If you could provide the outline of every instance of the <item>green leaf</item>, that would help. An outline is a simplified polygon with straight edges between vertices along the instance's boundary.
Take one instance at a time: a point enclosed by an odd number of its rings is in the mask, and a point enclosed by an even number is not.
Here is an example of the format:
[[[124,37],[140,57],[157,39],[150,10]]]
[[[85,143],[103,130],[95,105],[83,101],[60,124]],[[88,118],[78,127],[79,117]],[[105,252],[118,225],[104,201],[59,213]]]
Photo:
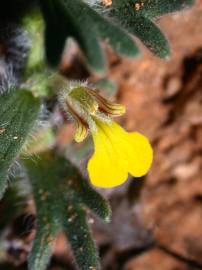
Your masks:
[[[50,24],[46,25],[45,35],[45,39],[46,57],[47,59],[51,65],[56,66],[60,62],[62,55],[63,49],[64,51],[65,44],[67,37],[67,33],[64,31],[63,33],[60,28],[59,30],[55,24]],[[54,37],[58,36],[57,37],[57,38]],[[57,34],[60,33],[59,35]]]
[[[77,264],[79,267],[79,269],[83,270],[96,269],[96,270],[100,269],[99,259],[95,245],[92,239],[90,231],[86,221],[86,212],[79,206],[70,202],[69,201],[69,205],[71,206],[68,211],[68,216],[66,222],[64,222],[64,231],[68,238],[72,248]]]
[[[46,24],[45,31],[45,40],[46,56],[49,63],[50,64],[54,66],[57,66],[61,59],[62,53],[65,46],[65,44],[66,40],[69,35],[67,26],[58,23],[57,14],[57,7],[54,1],[44,0],[45,1],[40,1],[41,7]]]
[[[79,0],[41,0],[41,6],[45,21],[46,21],[46,52],[49,62],[56,65],[60,59],[65,44],[66,38],[73,37],[78,43],[85,56],[87,64],[91,70],[97,73],[106,73],[106,59],[100,44],[100,39],[106,40],[109,44],[117,53],[128,56],[135,56],[140,52],[134,41],[127,32],[106,19],[94,10],[87,4]],[[60,36],[56,38],[59,32]]]
[[[143,3],[142,7],[138,10],[137,11],[138,15],[141,16],[150,17],[148,18],[158,17],[164,14],[170,13],[172,12],[179,11],[194,4],[195,0],[155,0],[151,1],[149,0],[145,0],[141,2]],[[135,3],[141,3],[139,2],[141,1],[137,0],[133,2]]]
[[[87,62],[89,68],[98,73],[102,73],[106,71],[106,61],[99,40],[98,40],[95,26],[90,19],[86,15],[89,8],[87,5],[80,1],[76,0],[72,1],[72,0],[67,1],[63,0],[52,1],[48,0],[41,0],[42,9],[46,23],[46,46],[47,56],[51,63],[55,63],[61,58],[62,50],[59,55],[59,51],[64,47],[65,38],[71,37],[75,38],[83,52]],[[59,42],[57,44],[57,38],[59,32],[62,36],[59,38]],[[56,52],[56,56],[51,56],[51,52]],[[55,40],[53,43],[47,43],[52,41]],[[90,26],[91,31],[88,30]],[[51,34],[51,29],[53,30]]]
[[[137,56],[139,53],[139,49],[135,43],[135,41],[131,38],[129,34],[121,28],[111,23],[102,17],[92,10],[89,10],[90,13],[97,28],[97,31],[100,37],[108,42],[108,43],[118,54],[127,56],[132,57]]]
[[[34,125],[38,115],[40,107],[39,100],[33,97],[31,93],[25,90],[21,90],[15,91],[13,90],[0,96],[0,197],[1,199],[6,189],[8,184],[7,175],[8,171],[14,160],[18,155],[22,147],[27,136]]]
[[[65,45],[66,38],[73,37],[78,43],[85,56],[88,66],[93,72],[102,73],[106,73],[106,61],[101,47],[99,38],[105,40],[117,53],[131,57],[135,56],[140,52],[134,40],[130,37],[129,32],[136,36],[156,55],[162,58],[168,57],[170,50],[167,40],[159,29],[151,19],[167,13],[177,11],[192,5],[196,1],[192,0],[140,0],[113,0],[112,5],[108,7],[104,7],[95,0],[40,0],[42,10],[46,23],[46,52],[49,62],[56,65],[60,59]],[[115,18],[114,22],[108,18]]]
[[[52,156],[47,153],[42,156],[39,156],[36,161],[31,158],[30,160],[26,159],[24,160],[24,164],[26,164],[27,172],[32,185],[33,193],[37,211],[37,231],[30,256],[29,257],[29,269],[36,270],[40,269],[41,270],[45,269],[49,262],[50,258],[52,254],[52,245],[55,238],[57,234],[61,229],[61,219],[65,218],[65,210],[66,206],[63,194],[61,194],[60,186],[64,179],[65,175],[65,167],[59,167],[55,164],[55,160]]]
[[[127,24],[127,29],[135,35],[143,42],[145,46],[151,50],[151,52],[158,56],[162,58],[167,58],[170,54],[170,47],[168,41],[165,37],[163,33],[161,31],[153,22],[148,19],[143,17],[138,17],[140,18],[137,18],[128,25]]]
[[[76,168],[72,166],[69,166],[68,175],[71,181],[69,183],[74,192],[69,195],[74,196],[73,199],[80,203],[78,204],[84,205],[91,210],[98,216],[102,219],[108,222],[110,217],[110,210],[108,205],[101,195],[94,190],[89,184],[87,180],[82,178],[80,174]],[[72,181],[72,177],[73,175],[73,179]]]
[[[32,184],[37,213],[37,231],[29,261],[29,269],[34,270],[44,270],[49,262],[52,253],[51,248],[56,236],[60,231],[64,231],[67,236],[73,250],[77,264],[81,270],[92,269],[89,267],[95,267],[99,270],[99,263],[97,251],[94,243],[86,220],[87,207],[105,220],[109,220],[110,212],[108,204],[97,192],[92,189],[74,166],[70,162],[59,156],[53,150],[42,154],[35,160],[32,159],[24,161],[28,176]]]
[[[138,37],[144,44],[153,53],[159,57],[164,58],[168,57],[170,53],[169,44],[167,40],[159,28],[150,19],[154,18],[167,13],[180,10],[185,7],[193,4],[194,0],[152,0],[124,0],[113,0],[112,5],[107,12],[108,12],[109,16],[116,18],[116,21],[131,33]]]
[[[67,24],[71,30],[72,35],[76,38],[86,58],[87,63],[91,69],[99,73],[105,72],[106,61],[97,36],[96,29],[96,24],[93,23],[92,18],[88,17],[88,13],[90,9],[86,4],[78,0],[60,0],[61,5],[58,5],[61,14],[65,17]]]
[[[106,19],[94,10],[92,9],[87,5],[83,3],[82,2],[83,9],[83,11],[85,6],[85,12],[82,13],[84,14],[80,14],[81,20],[85,21],[87,15],[89,20],[88,24],[88,28],[90,25],[94,25],[94,29],[95,28],[98,35],[101,38],[107,41],[112,48],[118,53],[122,55],[131,56],[129,57],[137,56],[139,52],[139,50],[137,46],[134,41],[127,32],[115,24],[110,21]],[[62,0],[65,1],[67,0]]]

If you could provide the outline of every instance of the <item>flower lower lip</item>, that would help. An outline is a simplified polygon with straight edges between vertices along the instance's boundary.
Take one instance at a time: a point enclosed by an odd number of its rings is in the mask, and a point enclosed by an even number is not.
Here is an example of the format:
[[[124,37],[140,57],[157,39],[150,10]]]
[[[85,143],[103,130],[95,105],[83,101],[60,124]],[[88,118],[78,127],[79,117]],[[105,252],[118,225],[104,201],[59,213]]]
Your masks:
[[[117,186],[123,184],[127,179],[129,173],[135,177],[139,177],[145,175],[148,171],[151,165],[153,157],[152,149],[146,137],[141,134],[136,132],[132,133],[129,133],[126,131],[116,123],[111,120],[111,124],[103,122],[99,119],[94,122],[96,122],[97,128],[97,132],[93,134],[93,138],[95,147],[95,151],[92,157],[89,161],[88,166],[88,170],[91,181],[93,185],[105,188],[109,188]]]

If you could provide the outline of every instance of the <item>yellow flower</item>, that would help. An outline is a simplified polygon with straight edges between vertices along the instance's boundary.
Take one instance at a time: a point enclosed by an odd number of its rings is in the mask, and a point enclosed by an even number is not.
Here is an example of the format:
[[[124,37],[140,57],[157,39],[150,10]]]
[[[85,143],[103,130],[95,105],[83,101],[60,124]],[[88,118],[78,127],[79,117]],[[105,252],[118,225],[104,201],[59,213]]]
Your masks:
[[[151,165],[153,157],[153,152],[150,144],[147,138],[141,134],[137,132],[128,133],[120,126],[112,120],[112,117],[120,116],[125,113],[125,108],[123,105],[111,102],[102,96],[96,91],[90,88],[86,85],[75,85],[73,84],[67,92],[63,91],[60,95],[60,103],[64,111],[70,113],[74,120],[76,129],[75,134],[75,139],[78,143],[84,140],[90,131],[93,137],[95,149],[94,153],[88,164],[88,171],[90,179],[93,185],[106,188],[117,186],[125,182],[130,174],[135,177],[141,177],[147,173]]]
[[[150,168],[152,162],[153,156],[153,152],[149,142],[147,138],[141,134],[137,132],[128,133],[121,127],[117,123],[113,122],[108,123],[100,120],[96,120],[97,131],[92,132],[95,149],[94,153],[92,157],[88,163],[88,171],[90,179],[93,185],[100,187],[108,188],[117,186],[125,182],[128,177],[128,173],[135,177],[140,177],[146,174]]]

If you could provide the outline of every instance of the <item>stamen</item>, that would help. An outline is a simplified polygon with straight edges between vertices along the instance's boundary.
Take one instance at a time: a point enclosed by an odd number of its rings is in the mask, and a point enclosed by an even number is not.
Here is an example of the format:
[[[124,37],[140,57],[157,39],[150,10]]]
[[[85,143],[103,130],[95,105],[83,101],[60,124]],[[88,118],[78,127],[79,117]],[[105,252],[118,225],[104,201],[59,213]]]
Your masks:
[[[99,106],[99,110],[103,112],[104,113],[108,114],[110,116],[114,117],[123,115],[125,112],[125,108],[124,106],[120,104],[114,103],[106,99],[97,93],[93,90],[89,88],[87,88],[87,91],[93,96],[94,96],[97,101]]]

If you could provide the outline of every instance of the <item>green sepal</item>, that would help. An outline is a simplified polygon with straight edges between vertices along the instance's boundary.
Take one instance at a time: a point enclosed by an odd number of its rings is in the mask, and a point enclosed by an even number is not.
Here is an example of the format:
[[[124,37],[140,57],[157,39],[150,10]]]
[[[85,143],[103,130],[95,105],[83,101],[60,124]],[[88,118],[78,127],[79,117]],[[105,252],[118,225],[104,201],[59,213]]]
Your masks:
[[[110,216],[110,211],[108,203],[94,190],[89,186],[87,181],[81,175],[75,167],[67,160],[59,156],[52,150],[38,156],[36,160],[30,159],[23,160],[27,173],[27,175],[31,182],[37,211],[37,231],[29,261],[29,269],[36,270],[41,270],[45,269],[50,259],[52,251],[52,244],[56,236],[60,231],[64,231],[68,238],[73,250],[77,264],[81,270],[86,270],[93,266],[99,270],[99,263],[97,251],[86,220],[87,208],[91,210],[107,222]]]
[[[18,155],[24,143],[26,138],[33,127],[37,118],[39,113],[40,105],[38,98],[33,97],[31,93],[25,90],[12,90],[1,95],[0,96],[0,197],[1,199],[7,187],[8,183],[7,175],[10,167],[15,159]]]

